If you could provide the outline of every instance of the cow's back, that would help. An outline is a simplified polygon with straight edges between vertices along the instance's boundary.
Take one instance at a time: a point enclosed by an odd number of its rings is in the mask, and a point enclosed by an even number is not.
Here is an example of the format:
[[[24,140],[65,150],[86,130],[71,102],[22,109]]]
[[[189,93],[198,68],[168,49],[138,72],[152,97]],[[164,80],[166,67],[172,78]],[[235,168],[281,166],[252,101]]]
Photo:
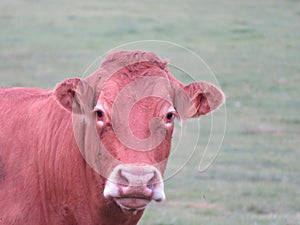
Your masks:
[[[0,150],[2,154],[7,154],[12,153],[16,154],[18,149],[12,147],[19,147],[23,144],[22,148],[24,153],[27,145],[28,148],[30,143],[31,144],[33,137],[36,133],[34,130],[36,126],[40,126],[39,122],[42,118],[43,112],[48,113],[51,102],[51,92],[38,89],[24,88],[7,88],[3,89],[0,89],[0,145],[1,149]]]

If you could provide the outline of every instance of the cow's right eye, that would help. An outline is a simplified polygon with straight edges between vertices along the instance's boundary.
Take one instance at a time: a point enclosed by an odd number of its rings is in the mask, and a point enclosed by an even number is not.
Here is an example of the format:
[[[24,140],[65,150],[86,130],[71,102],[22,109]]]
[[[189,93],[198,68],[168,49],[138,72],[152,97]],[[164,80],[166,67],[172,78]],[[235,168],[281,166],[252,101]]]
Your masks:
[[[99,118],[103,118],[103,111],[101,110],[97,110],[96,114],[97,112],[97,117]]]

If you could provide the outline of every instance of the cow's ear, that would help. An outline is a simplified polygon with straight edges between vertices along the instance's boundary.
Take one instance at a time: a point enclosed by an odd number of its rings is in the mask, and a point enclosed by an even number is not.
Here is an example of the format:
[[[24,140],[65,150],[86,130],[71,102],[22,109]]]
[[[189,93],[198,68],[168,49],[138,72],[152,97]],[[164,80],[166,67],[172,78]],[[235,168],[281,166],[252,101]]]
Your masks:
[[[217,87],[213,84],[206,82],[194,82],[183,87],[183,90],[180,95],[180,100],[177,100],[177,104],[180,104],[181,111],[182,117],[187,118],[200,117],[198,116],[204,115],[216,109],[225,102],[225,96],[223,92]]]
[[[57,101],[62,107],[71,112],[78,113],[83,113],[84,110],[89,110],[93,109],[94,96],[94,92],[92,87],[85,81],[79,78],[70,78],[58,84],[54,90],[54,96]]]

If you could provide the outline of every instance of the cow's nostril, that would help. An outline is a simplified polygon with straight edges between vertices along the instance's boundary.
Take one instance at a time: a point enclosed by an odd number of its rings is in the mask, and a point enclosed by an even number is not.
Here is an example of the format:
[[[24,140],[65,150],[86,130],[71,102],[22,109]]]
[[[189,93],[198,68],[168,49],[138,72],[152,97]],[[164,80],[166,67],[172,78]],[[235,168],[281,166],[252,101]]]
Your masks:
[[[147,186],[148,189],[153,190],[155,186],[153,185],[155,184],[149,183]]]
[[[121,171],[120,169],[119,174],[118,184],[122,186],[129,186],[130,183],[128,179],[122,170]]]

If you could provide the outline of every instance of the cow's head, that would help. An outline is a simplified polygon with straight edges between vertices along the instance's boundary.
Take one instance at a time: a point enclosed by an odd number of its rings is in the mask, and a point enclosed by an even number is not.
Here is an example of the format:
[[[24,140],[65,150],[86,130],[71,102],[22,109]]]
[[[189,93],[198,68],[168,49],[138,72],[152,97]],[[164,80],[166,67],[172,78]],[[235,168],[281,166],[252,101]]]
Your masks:
[[[160,60],[155,54],[138,51],[129,52],[121,51],[108,55],[99,70],[84,80],[73,78],[60,83],[55,90],[55,96],[58,102],[65,108],[73,112],[76,123],[81,123],[74,126],[75,135],[85,158],[93,168],[105,178],[105,187],[103,193],[105,198],[113,200],[124,210],[143,210],[151,200],[160,201],[165,199],[163,176],[170,151],[175,118],[184,119],[201,116],[210,112],[222,104],[224,100],[224,96],[220,89],[212,84],[205,82],[197,82],[185,85],[176,80],[168,71],[166,62]]]

